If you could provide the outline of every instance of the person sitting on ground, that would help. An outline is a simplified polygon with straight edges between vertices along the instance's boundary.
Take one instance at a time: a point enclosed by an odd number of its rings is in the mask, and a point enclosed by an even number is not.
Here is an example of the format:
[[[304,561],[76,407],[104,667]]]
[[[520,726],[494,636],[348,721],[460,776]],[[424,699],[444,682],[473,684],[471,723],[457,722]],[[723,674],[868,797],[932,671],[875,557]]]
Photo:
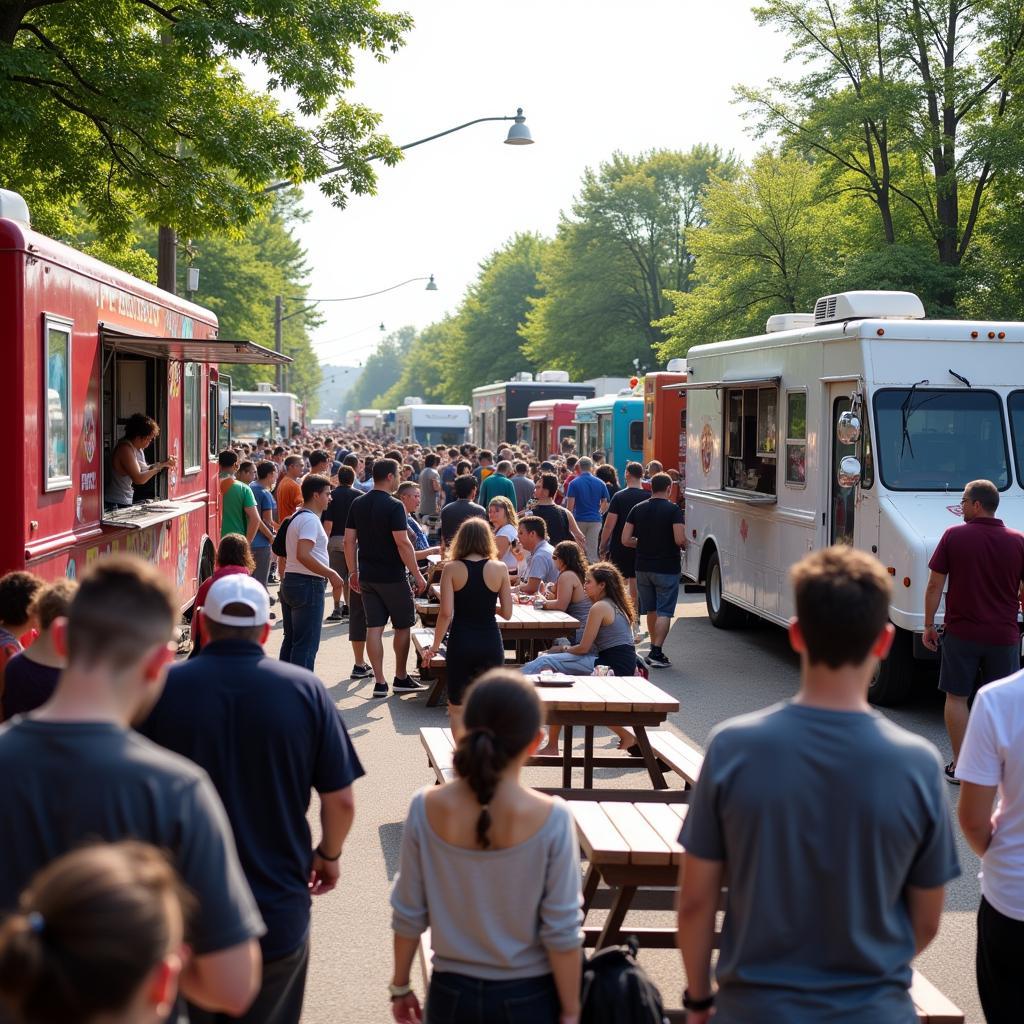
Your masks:
[[[494,539],[486,523],[475,517],[465,521],[456,534],[451,550],[451,560],[445,564],[440,583],[441,600],[431,645],[421,652],[422,663],[427,667],[448,633],[446,656],[448,712],[453,733],[456,737],[461,734],[461,707],[465,690],[476,677],[488,669],[504,665],[504,645],[495,617],[495,598],[504,619],[509,620],[512,614],[512,596],[507,567],[498,559]]]
[[[575,675],[590,675],[596,665],[609,665],[615,676],[635,676],[637,663],[632,627],[634,612],[625,583],[617,569],[609,562],[599,562],[588,568],[583,586],[584,595],[591,603],[582,630],[573,643],[561,642],[523,667],[524,674],[533,674],[545,671]],[[633,735],[620,727],[611,726],[612,731],[619,737],[619,748],[637,756],[642,755]],[[559,730],[553,726],[543,753],[557,753]],[[569,557],[563,548],[563,556]]]
[[[255,561],[249,544],[245,537],[236,533],[231,533],[222,537],[217,549],[214,573],[199,586],[193,606],[191,623],[192,639],[192,654],[196,654],[205,642],[202,633],[202,618],[200,614],[207,595],[213,583],[226,576],[236,574],[252,574],[255,568]]]
[[[25,649],[25,645],[33,641],[36,625],[30,611],[34,598],[45,585],[43,580],[28,571],[14,571],[0,577],[0,699],[3,695],[5,667],[12,658]]]
[[[429,927],[434,962],[428,997],[431,1013],[459,1004],[459,1014],[449,1019],[477,1024],[508,1019],[506,1007],[519,1005],[530,1024],[556,1024],[577,1019],[580,1007],[582,922],[578,844],[572,815],[564,802],[523,785],[520,772],[543,740],[541,705],[534,688],[517,673],[498,668],[482,676],[470,689],[465,710],[465,732],[458,742],[452,763],[458,778],[443,785],[424,788],[413,798],[403,831],[399,871],[391,897],[395,960],[391,988],[393,1019],[400,1024],[413,1024],[423,1018],[410,984],[410,971],[421,934]]]
[[[0,927],[0,1000],[19,1022],[38,1024],[151,1024],[168,1019],[174,1007],[180,974],[188,952],[184,946],[184,922],[194,902],[163,853],[146,844],[128,840],[117,843],[89,845],[60,857],[39,872],[19,899],[18,908]]]
[[[18,653],[7,663],[3,676],[2,711],[0,721],[8,719],[18,714],[25,714],[43,705],[53,695],[66,661],[54,646],[51,626],[58,617],[66,617],[72,599],[77,589],[77,583],[72,579],[62,578],[37,590],[29,610],[29,617],[38,623],[39,635],[31,646]]]
[[[511,501],[502,494],[491,499],[487,506],[487,515],[493,529],[498,556],[505,564],[510,574],[518,572],[518,562],[514,550],[518,543],[518,517]]]

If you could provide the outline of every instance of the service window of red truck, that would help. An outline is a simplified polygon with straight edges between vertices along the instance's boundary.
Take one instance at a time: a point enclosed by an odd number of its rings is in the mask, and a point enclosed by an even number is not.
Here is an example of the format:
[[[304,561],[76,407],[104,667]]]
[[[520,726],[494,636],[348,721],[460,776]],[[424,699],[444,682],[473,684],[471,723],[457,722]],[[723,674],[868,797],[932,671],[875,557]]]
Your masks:
[[[69,432],[72,419],[71,399],[72,321],[48,314],[45,318],[43,334],[44,412],[43,419],[45,435],[42,450],[45,462],[43,475],[44,491],[68,490],[72,485],[69,440]]]

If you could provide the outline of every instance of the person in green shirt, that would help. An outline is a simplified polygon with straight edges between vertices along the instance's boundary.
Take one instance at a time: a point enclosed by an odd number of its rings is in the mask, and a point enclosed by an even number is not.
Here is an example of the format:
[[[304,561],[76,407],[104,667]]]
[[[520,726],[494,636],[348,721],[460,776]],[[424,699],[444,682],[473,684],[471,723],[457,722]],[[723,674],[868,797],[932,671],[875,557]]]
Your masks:
[[[496,472],[485,478],[481,485],[477,501],[486,508],[491,500],[497,496],[505,496],[511,501],[514,509],[517,501],[515,487],[510,478],[513,471],[513,465],[508,461],[502,461],[497,464]]]
[[[235,470],[238,463],[237,455],[233,452],[226,451],[221,453],[219,458],[222,517],[221,524],[221,538],[230,533],[241,534],[251,543],[259,527],[260,520],[255,496],[250,486],[235,477]]]

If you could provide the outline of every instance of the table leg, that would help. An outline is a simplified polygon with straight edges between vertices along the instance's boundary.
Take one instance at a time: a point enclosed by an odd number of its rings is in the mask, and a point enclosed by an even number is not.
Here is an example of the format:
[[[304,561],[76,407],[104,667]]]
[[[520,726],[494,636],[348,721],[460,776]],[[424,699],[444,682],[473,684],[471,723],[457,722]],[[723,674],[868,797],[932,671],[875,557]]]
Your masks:
[[[600,876],[598,871],[593,864],[589,864],[585,875],[582,889],[583,903],[582,907],[585,919],[590,907],[590,905],[598,889],[600,880]]]
[[[655,789],[667,789],[668,785],[663,774],[659,768],[657,758],[652,749],[644,725],[637,725],[633,729],[637,742],[640,747],[644,761]]]
[[[624,919],[633,899],[637,886],[623,886],[616,891],[610,911],[595,948],[599,950],[608,946],[617,944],[622,941],[621,930]]]
[[[563,788],[568,789],[572,787],[572,737],[573,727],[570,723],[563,727],[562,735],[563,749],[563,759],[562,784]]]
[[[584,745],[584,778],[583,785],[585,789],[589,789],[593,788],[594,756],[594,726],[588,725],[585,726]]]

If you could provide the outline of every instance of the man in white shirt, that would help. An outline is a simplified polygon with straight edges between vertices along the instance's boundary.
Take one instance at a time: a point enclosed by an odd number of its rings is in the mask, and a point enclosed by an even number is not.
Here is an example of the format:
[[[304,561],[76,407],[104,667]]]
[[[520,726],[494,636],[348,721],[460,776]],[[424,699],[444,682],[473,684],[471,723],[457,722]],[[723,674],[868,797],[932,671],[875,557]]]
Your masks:
[[[961,783],[959,819],[968,844],[982,857],[981,900],[978,914],[976,970],[979,995],[988,1024],[1024,1021],[1024,975],[1020,968],[1024,946],[1024,672],[1020,672],[982,687],[977,694],[954,774]]]
[[[295,513],[288,526],[285,538],[286,556],[285,570],[280,589],[284,631],[280,659],[313,671],[320,640],[321,626],[324,618],[325,580],[331,585],[335,604],[340,602],[343,584],[341,576],[329,566],[328,539],[320,520],[331,501],[331,482],[326,476],[308,473],[301,485],[303,504]]]

